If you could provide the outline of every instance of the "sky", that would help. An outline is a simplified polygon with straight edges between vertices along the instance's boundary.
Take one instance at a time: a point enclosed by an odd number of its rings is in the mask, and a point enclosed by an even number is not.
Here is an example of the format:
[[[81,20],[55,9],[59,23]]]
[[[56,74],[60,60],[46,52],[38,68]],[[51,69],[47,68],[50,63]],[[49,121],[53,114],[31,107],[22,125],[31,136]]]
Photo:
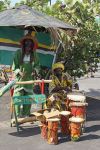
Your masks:
[[[20,0],[11,0],[11,4],[14,5],[16,3],[22,1]],[[56,1],[57,0],[51,0],[51,4],[54,4]]]

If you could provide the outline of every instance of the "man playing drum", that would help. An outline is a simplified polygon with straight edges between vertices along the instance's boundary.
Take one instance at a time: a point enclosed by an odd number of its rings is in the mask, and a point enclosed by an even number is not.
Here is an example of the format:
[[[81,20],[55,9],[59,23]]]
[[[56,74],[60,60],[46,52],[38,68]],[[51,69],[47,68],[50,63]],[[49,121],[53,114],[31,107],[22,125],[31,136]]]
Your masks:
[[[72,81],[68,79],[68,77],[63,73],[64,69],[64,65],[62,63],[58,62],[58,63],[53,64],[52,69],[52,76],[51,74],[50,78],[52,81],[49,85],[49,92],[51,96],[52,94],[53,99],[49,97],[48,100],[47,105],[49,108],[53,108],[57,109],[61,111],[62,110],[66,110],[66,107],[63,105],[62,104],[66,99],[66,95],[70,90],[71,92],[72,85]]]

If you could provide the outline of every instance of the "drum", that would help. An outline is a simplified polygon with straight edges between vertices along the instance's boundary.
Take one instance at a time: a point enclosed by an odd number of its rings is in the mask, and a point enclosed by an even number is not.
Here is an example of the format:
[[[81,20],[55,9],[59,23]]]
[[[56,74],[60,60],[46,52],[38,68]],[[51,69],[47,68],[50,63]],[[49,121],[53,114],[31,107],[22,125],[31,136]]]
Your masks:
[[[47,122],[41,122],[40,128],[41,130],[41,136],[42,138],[47,140]]]
[[[81,125],[84,121],[84,119],[83,118],[75,117],[71,117],[70,119],[69,117],[70,125],[71,139],[73,141],[78,141],[80,139],[81,133]]]
[[[47,139],[47,126],[46,117],[42,114],[44,110],[40,110],[39,112],[34,112],[33,114],[37,117],[35,118],[41,122],[41,125],[39,125],[41,130],[41,136],[43,139]]]
[[[68,111],[62,111],[61,113],[60,111],[61,118],[61,122],[60,120],[61,126],[61,133],[67,135],[71,134],[70,133],[69,126],[69,118],[70,112]]]
[[[74,117],[75,116],[83,118],[85,118],[86,114],[86,107],[88,104],[89,103],[76,102],[72,102],[70,103],[71,113]]]
[[[79,102],[85,102],[86,98],[87,97],[83,94],[79,92],[74,92],[67,94],[67,98],[72,101]]]
[[[59,120],[61,119],[57,118],[50,118],[52,119],[47,119],[48,123],[48,133],[47,140],[49,144],[55,144],[53,145],[58,144],[58,128]]]

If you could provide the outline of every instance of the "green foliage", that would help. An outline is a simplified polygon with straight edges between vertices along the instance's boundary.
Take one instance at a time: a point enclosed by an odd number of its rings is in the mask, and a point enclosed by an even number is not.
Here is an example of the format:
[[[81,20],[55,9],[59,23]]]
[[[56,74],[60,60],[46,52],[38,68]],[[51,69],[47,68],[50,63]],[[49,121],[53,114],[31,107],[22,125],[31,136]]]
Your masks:
[[[23,4],[29,6],[29,7],[33,7],[37,9],[38,10],[39,10],[43,11],[47,5],[49,1],[50,0],[21,0],[21,2],[20,3],[16,3],[16,6],[23,5]]]
[[[85,69],[85,64],[84,62],[90,63],[90,59],[94,64],[96,63],[95,60],[97,52],[99,52],[100,55],[100,24],[97,24],[95,21],[95,16],[100,13],[100,8],[99,10],[100,3],[97,1],[84,0],[82,4],[79,0],[65,0],[65,5],[63,5],[60,3],[56,3],[56,4],[52,6],[52,10],[51,14],[60,19],[77,27],[77,34],[75,34],[71,33],[71,36],[68,36],[68,34],[66,38],[64,38],[63,39],[66,46],[66,50],[63,52],[65,57],[62,59],[65,59],[65,66],[67,71],[70,72],[71,75],[75,75],[77,76],[84,75],[86,68]],[[66,36],[67,35],[63,34],[64,37]],[[58,8],[59,6],[59,10]]]
[[[2,11],[10,7],[10,2],[11,4],[10,0],[3,0],[5,1],[0,1],[0,11]]]
[[[2,1],[0,1],[0,10],[1,12],[4,8],[4,2]]]

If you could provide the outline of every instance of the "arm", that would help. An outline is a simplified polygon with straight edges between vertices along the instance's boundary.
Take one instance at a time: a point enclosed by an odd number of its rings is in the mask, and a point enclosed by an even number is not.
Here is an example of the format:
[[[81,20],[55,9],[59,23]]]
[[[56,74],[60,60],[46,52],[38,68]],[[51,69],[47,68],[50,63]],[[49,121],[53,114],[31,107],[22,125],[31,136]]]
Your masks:
[[[49,93],[53,93],[58,92],[62,90],[62,88],[58,83],[57,85],[56,80],[54,76],[52,74],[50,77],[50,80],[52,80],[52,82],[50,82],[49,87]]]
[[[16,77],[17,76],[18,76],[20,72],[20,65],[21,55],[21,51],[19,50],[15,52],[15,55],[13,60],[12,69]]]
[[[66,87],[65,85],[63,89],[64,90],[68,92],[72,90],[72,81],[73,80],[69,79],[68,78],[65,74],[64,79],[66,83]]]

